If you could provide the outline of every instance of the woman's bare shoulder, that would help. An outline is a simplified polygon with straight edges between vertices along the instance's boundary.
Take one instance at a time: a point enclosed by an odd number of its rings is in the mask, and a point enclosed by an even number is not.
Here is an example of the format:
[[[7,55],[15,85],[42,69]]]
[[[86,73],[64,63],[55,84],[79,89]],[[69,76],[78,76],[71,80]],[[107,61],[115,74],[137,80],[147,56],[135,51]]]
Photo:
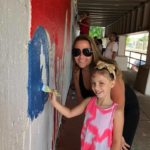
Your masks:
[[[120,79],[116,79],[116,81],[115,85],[112,89],[111,92],[111,96],[113,100],[114,101],[122,107],[124,107],[125,99],[125,92],[124,81],[123,80],[119,78]]]

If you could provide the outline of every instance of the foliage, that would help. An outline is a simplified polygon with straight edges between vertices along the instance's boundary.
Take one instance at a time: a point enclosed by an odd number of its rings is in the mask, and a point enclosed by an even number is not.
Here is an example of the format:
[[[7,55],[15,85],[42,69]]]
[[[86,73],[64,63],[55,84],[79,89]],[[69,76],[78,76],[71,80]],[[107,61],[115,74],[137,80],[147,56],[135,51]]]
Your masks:
[[[126,47],[129,51],[129,49],[133,51],[139,51],[146,52],[147,51],[148,41],[149,34],[147,33],[141,33],[143,34],[138,34],[128,35],[126,39]]]
[[[90,30],[89,35],[92,37],[97,37],[99,39],[103,38],[104,28],[97,26],[90,26]]]

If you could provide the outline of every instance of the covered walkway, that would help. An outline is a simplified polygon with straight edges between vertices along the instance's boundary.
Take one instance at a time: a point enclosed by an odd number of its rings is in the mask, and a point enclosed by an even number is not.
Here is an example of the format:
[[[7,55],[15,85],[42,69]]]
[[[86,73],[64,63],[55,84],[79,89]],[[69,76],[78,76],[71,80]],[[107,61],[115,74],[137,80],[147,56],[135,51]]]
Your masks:
[[[81,13],[88,10],[92,27],[93,25],[105,27],[106,30],[105,35],[106,39],[109,33],[113,31],[118,33],[120,37],[119,42],[119,56],[125,56],[125,49],[126,35],[129,34],[146,31],[149,33],[150,29],[150,0],[65,0],[61,1],[55,0],[0,0],[0,53],[0,90],[0,150],[55,150],[55,143],[57,146],[57,150],[80,150],[80,132],[84,115],[69,120],[64,118],[62,120],[60,130],[59,129],[60,117],[50,104],[47,96],[42,90],[42,83],[46,84],[53,88],[57,89],[61,95],[61,101],[64,105],[65,101],[67,106],[72,107],[76,105],[77,101],[75,97],[75,92],[69,88],[72,73],[71,47],[76,34],[76,30],[78,27],[78,19]],[[136,150],[150,150],[150,98],[138,92],[137,92],[141,109],[141,116],[140,121],[135,139],[133,148]],[[150,96],[150,70],[147,74],[147,80],[142,74],[139,78],[140,86],[147,87],[146,93]],[[150,66],[150,38],[149,38],[147,51],[146,64]],[[57,136],[58,130],[60,131],[58,137]],[[130,85],[133,81],[129,80]]]

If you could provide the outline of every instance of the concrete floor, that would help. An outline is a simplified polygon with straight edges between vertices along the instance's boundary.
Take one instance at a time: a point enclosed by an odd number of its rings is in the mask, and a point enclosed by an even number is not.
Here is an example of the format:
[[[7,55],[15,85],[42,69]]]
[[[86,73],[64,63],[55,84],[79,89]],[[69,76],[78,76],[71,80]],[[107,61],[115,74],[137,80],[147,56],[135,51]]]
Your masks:
[[[138,98],[140,107],[140,118],[136,133],[132,147],[132,150],[150,150],[150,96],[147,96],[135,90],[135,92]],[[124,72],[125,81],[133,87],[133,89],[135,89],[134,86],[135,81],[136,83],[136,73],[132,71],[126,71],[128,72]]]
[[[132,147],[132,150],[150,150],[150,96],[146,96],[135,90],[136,93],[139,101],[140,109],[140,119],[136,133]],[[56,150],[80,150],[80,133],[84,116],[82,115],[74,118],[68,119],[67,119],[63,117],[61,126],[58,138],[56,145]],[[77,105],[78,103],[75,96],[75,90],[74,92],[71,88],[68,93],[67,102],[66,100],[66,105],[71,108]],[[125,81],[133,87],[136,77],[136,73],[129,71],[128,72],[124,72],[124,75]]]

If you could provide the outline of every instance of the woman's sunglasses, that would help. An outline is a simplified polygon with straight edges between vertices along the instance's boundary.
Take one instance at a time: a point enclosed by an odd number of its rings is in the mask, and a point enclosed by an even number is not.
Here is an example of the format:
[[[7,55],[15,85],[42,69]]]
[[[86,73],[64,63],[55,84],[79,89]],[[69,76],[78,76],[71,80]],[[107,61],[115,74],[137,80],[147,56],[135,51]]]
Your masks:
[[[82,51],[83,55],[87,57],[90,57],[92,55],[93,51],[89,48],[84,48]],[[81,50],[78,48],[73,48],[72,51],[72,55],[73,57],[77,57],[77,56],[81,55]]]

